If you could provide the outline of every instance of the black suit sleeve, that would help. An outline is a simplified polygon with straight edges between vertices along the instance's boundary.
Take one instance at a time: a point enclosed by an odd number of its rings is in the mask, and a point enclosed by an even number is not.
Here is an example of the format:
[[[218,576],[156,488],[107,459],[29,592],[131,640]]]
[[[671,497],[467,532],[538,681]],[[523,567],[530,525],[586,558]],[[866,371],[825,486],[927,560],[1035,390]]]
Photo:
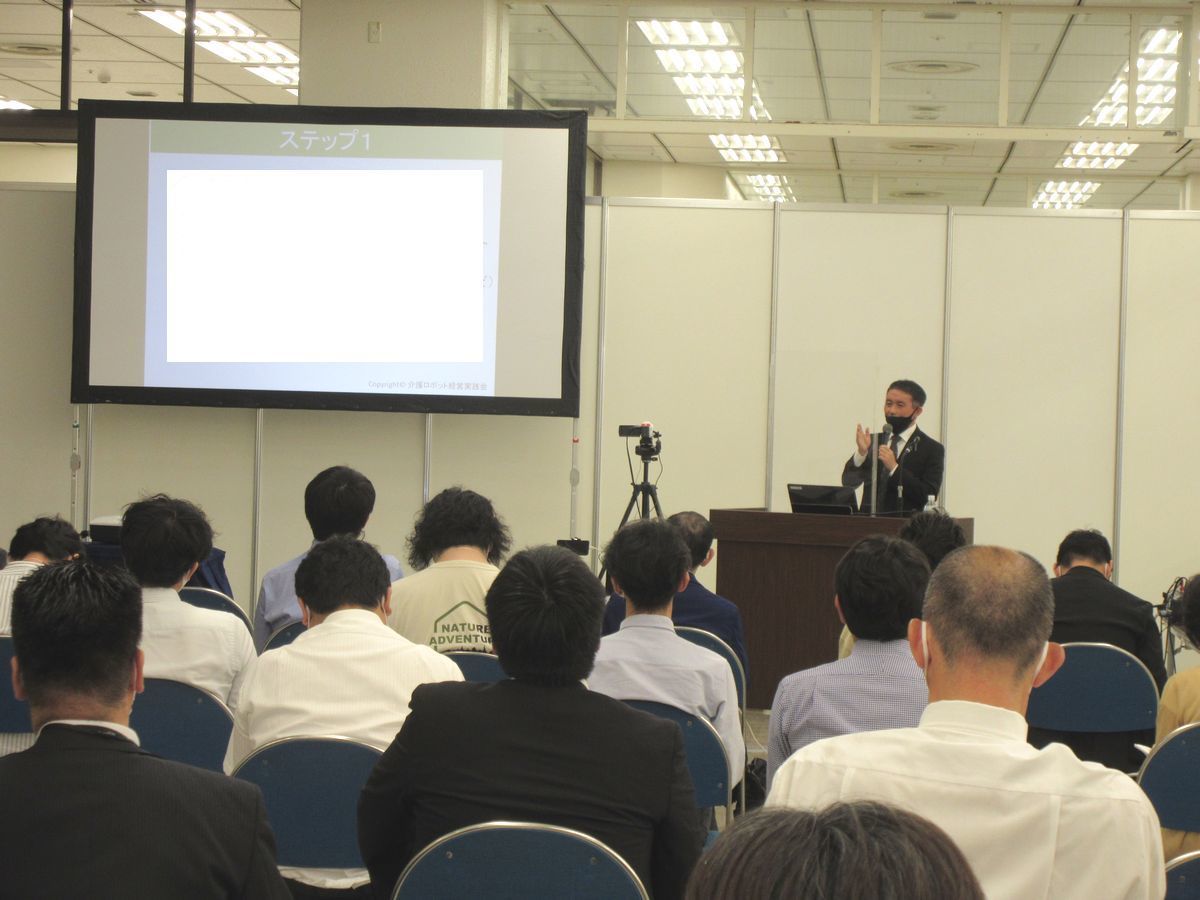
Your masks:
[[[669,787],[665,814],[655,827],[651,865],[652,881],[651,892],[656,900],[676,900],[683,897],[686,884],[692,870],[699,858],[705,837],[695,799],[693,786],[687,767],[684,753],[682,734],[678,727],[673,727],[673,744],[670,764],[671,768],[666,781]]]
[[[1155,680],[1161,693],[1167,679],[1160,635],[1154,616],[1153,609],[1147,604],[1143,610],[1139,611],[1139,617],[1141,621],[1141,632],[1138,637],[1136,655],[1146,666]]]
[[[369,872],[374,896],[389,899],[396,882],[412,854],[411,824],[407,809],[408,797],[411,788],[413,767],[409,763],[408,746],[414,732],[420,725],[420,715],[415,709],[418,702],[415,691],[412,703],[414,710],[405,720],[398,735],[376,764],[360,796],[357,817],[358,842],[362,857]]]
[[[866,483],[869,473],[869,465],[870,461],[867,457],[858,467],[854,463],[854,458],[852,455],[847,461],[843,469],[841,482],[844,487],[858,487]]]
[[[899,473],[906,497],[921,496],[932,497],[938,495],[944,474],[945,460],[945,450],[941,444],[931,441],[922,441],[921,447],[925,451],[920,465],[913,464],[917,461],[904,457]]]
[[[262,898],[269,900],[290,900],[291,894],[276,866],[276,849],[273,834],[267,820],[261,792],[254,788],[254,834],[248,868],[240,896],[246,900],[258,900]]]

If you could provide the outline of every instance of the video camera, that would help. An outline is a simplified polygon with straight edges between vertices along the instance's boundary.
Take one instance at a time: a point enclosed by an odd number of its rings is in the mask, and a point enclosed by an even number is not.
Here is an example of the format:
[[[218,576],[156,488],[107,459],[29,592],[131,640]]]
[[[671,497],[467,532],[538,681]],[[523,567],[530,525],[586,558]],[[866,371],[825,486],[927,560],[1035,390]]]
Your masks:
[[[637,455],[644,461],[649,462],[657,459],[662,450],[661,432],[654,430],[652,423],[646,422],[639,425],[619,425],[618,430],[619,437],[630,438],[636,437],[640,439],[634,449]]]

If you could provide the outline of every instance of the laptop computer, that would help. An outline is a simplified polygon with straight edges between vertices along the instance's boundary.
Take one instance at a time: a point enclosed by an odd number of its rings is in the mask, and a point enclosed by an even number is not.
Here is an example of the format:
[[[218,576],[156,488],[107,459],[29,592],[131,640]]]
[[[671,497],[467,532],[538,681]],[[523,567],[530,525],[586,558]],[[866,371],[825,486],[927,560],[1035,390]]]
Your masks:
[[[792,512],[799,513],[838,515],[853,515],[859,512],[855,488],[850,487],[822,485],[788,484],[788,491]]]

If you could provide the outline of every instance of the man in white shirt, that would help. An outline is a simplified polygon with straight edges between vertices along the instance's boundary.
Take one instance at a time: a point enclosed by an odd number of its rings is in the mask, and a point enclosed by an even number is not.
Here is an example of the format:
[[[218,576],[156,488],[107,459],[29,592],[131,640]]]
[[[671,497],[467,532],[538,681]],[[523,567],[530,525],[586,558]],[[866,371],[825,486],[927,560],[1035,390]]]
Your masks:
[[[143,614],[142,649],[145,655],[145,677],[177,680],[207,690],[231,708],[236,706],[238,690],[246,667],[256,657],[252,639],[242,619],[230,613],[199,608],[182,601],[178,592],[212,550],[213,531],[202,510],[190,502],[160,494],[128,505],[121,522],[121,549],[126,566],[142,586]]]
[[[335,735],[351,738],[385,751],[406,719],[413,690],[424,683],[464,680],[454,661],[402,637],[386,625],[391,593],[388,569],[379,553],[369,543],[339,535],[315,545],[297,568],[295,582],[306,631],[290,645],[268,651],[250,667],[243,684],[224,767],[229,774],[259,746],[284,737]],[[330,892],[345,891],[369,883],[368,870],[284,869],[282,874],[291,881]],[[299,889],[306,897],[318,893]]]
[[[13,592],[17,584],[40,566],[52,562],[60,562],[81,557],[85,551],[80,536],[68,522],[58,517],[41,517],[22,525],[15,532],[9,546],[7,566],[0,570],[0,634],[6,635],[11,633],[11,606]]]
[[[679,531],[665,520],[641,519],[620,528],[604,550],[604,564],[610,576],[614,593],[624,597],[628,610],[618,632],[603,637],[588,684],[591,689],[621,700],[653,701],[673,706],[713,722],[727,752],[731,787],[741,780],[745,766],[745,748],[735,682],[729,663],[719,655],[677,636],[671,618],[673,598],[688,585],[691,554]]]
[[[362,536],[376,501],[376,493],[373,484],[364,474],[346,466],[328,467],[320,472],[307,484],[304,494],[304,512],[315,543],[336,535]],[[297,601],[294,584],[296,571],[307,551],[268,571],[263,578],[254,612],[254,641],[261,652],[273,633],[288,625],[301,620],[301,612]],[[403,575],[399,561],[386,554],[383,558],[388,568],[390,581],[397,582]]]
[[[440,652],[458,651],[493,652],[490,627],[483,600],[499,571],[497,565],[510,548],[510,534],[488,498],[462,487],[451,487],[440,492],[427,503],[418,517],[408,541],[410,563],[417,571],[394,586],[393,609],[388,621],[392,628],[413,642],[427,645]]]
[[[933,573],[923,607],[924,620],[910,621],[908,637],[913,656],[926,675],[930,701],[918,727],[847,735],[819,741],[798,751],[777,771],[766,805],[818,809],[838,801],[872,800],[898,805],[927,818],[945,830],[963,851],[990,900],[1022,900],[1032,897],[1127,900],[1163,897],[1165,882],[1158,820],[1147,798],[1128,776],[1094,763],[1081,762],[1065,747],[1056,743],[1038,751],[1026,742],[1025,712],[1031,689],[1047,681],[1064,661],[1062,646],[1048,642],[1055,604],[1045,570],[1029,556],[999,547],[977,546],[954,551]]]

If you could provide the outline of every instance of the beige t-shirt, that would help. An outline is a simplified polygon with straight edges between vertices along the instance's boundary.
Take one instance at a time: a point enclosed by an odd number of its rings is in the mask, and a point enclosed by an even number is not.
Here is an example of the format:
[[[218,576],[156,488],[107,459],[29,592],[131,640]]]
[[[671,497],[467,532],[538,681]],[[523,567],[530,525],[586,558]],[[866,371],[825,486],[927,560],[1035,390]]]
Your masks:
[[[462,650],[492,653],[491,635],[484,605],[484,598],[499,570],[489,563],[466,560],[452,560],[436,563],[393,584],[392,607],[389,625],[409,640],[441,652]]]

